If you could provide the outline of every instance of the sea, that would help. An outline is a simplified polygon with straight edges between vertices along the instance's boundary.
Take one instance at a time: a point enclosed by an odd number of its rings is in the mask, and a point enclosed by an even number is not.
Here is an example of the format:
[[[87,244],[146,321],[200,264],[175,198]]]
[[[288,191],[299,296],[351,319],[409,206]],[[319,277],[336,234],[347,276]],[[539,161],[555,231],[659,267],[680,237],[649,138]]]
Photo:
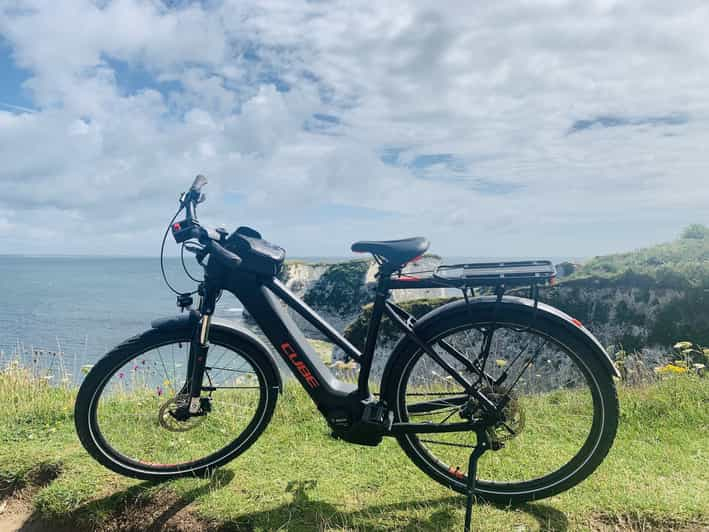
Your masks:
[[[0,366],[14,359],[26,364],[37,363],[54,363],[59,352],[67,373],[78,375],[80,366],[93,363],[121,341],[147,329],[153,319],[179,314],[174,293],[164,284],[158,258],[134,257],[65,257],[0,255]],[[215,315],[242,327],[253,328],[252,324],[243,320],[241,303],[231,294],[225,291],[217,305]],[[181,291],[192,290],[197,284],[188,279],[182,269],[179,258],[165,258],[167,278]],[[307,257],[300,260],[316,262],[344,260],[335,258]],[[190,269],[196,278],[201,269],[195,264]]]
[[[64,363],[72,366],[92,363],[121,341],[147,329],[154,318],[179,314],[174,293],[166,286],[162,278],[159,259],[152,258],[96,257],[44,257],[0,256],[0,350],[5,361],[14,358],[26,363],[28,357],[42,356],[46,358],[57,352],[63,353]],[[216,315],[243,325],[241,303],[229,293],[224,293],[217,306]],[[197,285],[186,277],[177,258],[167,258],[165,262],[166,272],[170,280],[179,290],[188,291]],[[196,277],[200,267],[192,267],[192,274]]]

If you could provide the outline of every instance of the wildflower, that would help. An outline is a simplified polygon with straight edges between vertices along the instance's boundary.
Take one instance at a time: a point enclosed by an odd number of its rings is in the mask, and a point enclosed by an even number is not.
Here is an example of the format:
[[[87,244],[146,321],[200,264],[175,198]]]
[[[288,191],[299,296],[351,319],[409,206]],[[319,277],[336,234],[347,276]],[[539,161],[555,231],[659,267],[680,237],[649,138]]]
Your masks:
[[[139,367],[138,365],[134,365],[133,370],[133,371],[137,371]]]
[[[157,393],[159,397],[163,395],[163,389],[158,384],[157,389]]]
[[[124,373],[122,372],[121,371],[118,375],[119,379],[123,379],[124,377]]]
[[[667,365],[661,366],[655,368],[655,372],[661,374],[682,374],[688,371],[686,367],[679,366],[672,363],[668,363]]]

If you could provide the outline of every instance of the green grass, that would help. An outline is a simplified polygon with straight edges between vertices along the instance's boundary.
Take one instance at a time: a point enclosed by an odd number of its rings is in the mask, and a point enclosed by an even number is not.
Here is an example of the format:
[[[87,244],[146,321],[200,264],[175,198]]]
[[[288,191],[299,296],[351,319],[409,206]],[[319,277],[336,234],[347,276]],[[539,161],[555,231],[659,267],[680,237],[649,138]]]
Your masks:
[[[185,506],[199,523],[226,530],[367,530],[432,530],[462,529],[464,498],[436,484],[412,465],[393,440],[374,448],[355,446],[329,438],[326,425],[303,392],[290,385],[279,399],[278,409],[265,435],[248,451],[209,480],[185,479],[156,485],[117,476],[92,461],[79,444],[73,432],[72,407],[73,392],[28,380],[20,371],[0,374],[0,493],[30,485],[36,517],[56,524],[69,523],[72,528],[116,527],[130,517],[145,526],[163,521]],[[698,531],[709,525],[709,380],[679,376],[646,387],[620,390],[622,418],[619,435],[611,454],[595,474],[577,487],[556,497],[512,509],[480,504],[473,515],[477,530],[583,530],[631,524],[638,530],[681,528]]]
[[[586,262],[572,275],[564,280],[564,283],[582,283],[591,281],[613,285],[672,288],[682,289],[690,287],[709,287],[709,228],[701,225],[694,225],[687,228],[677,240],[625,253],[596,257]]]

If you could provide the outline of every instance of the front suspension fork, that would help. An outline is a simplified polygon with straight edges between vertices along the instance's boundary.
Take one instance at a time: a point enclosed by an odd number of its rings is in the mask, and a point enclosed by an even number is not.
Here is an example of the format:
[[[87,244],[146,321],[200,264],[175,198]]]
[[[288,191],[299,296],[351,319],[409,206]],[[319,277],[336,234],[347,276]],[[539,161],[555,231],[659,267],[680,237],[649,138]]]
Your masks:
[[[201,410],[201,397],[209,347],[209,336],[211,321],[219,291],[206,282],[201,284],[199,288],[200,300],[199,308],[200,318],[198,323],[193,332],[190,344],[187,372],[187,380],[184,391],[190,395],[189,414],[198,414]]]
[[[201,406],[200,399],[203,386],[202,385],[206,366],[207,356],[209,348],[209,330],[211,322],[211,314],[203,314],[191,340],[187,374],[190,398],[189,414],[197,414],[200,410]]]

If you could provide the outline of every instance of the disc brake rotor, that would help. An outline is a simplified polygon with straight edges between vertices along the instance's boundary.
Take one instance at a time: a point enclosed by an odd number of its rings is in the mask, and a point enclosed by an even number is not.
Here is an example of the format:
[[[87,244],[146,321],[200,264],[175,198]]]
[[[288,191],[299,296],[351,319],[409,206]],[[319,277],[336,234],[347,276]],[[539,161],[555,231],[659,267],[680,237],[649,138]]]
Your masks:
[[[206,416],[191,416],[187,415],[186,419],[181,419],[189,407],[189,397],[183,398],[179,396],[169,400],[161,406],[158,416],[158,420],[160,425],[167,430],[173,432],[185,432],[195,428],[205,420]]]

